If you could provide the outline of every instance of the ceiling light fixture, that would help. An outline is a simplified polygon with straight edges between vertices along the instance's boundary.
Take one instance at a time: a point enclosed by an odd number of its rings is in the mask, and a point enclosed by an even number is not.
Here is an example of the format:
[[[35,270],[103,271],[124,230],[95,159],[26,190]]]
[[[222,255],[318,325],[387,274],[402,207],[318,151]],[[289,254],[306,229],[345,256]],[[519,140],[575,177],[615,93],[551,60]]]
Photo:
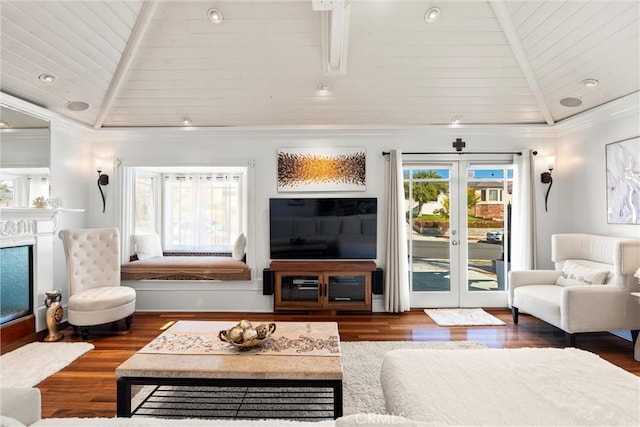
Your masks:
[[[588,88],[592,88],[598,86],[599,82],[598,80],[594,79],[584,79],[583,81],[582,79],[581,85]]]
[[[317,88],[318,93],[322,95],[327,95],[330,91],[330,85],[327,83],[320,83]]]
[[[582,103],[581,99],[571,97],[567,97],[560,100],[560,104],[566,107],[576,107],[580,106]]]
[[[188,126],[192,124],[192,120],[188,117],[183,117],[181,120],[183,125]]]
[[[439,20],[440,14],[440,9],[437,7],[433,7],[429,9],[428,9],[424,16],[425,21],[429,24],[434,23]]]
[[[458,116],[454,116],[456,117],[452,117],[450,121],[451,124],[460,124],[462,121],[462,117]]]
[[[73,111],[84,111],[88,109],[89,108],[89,104],[85,102],[81,101],[69,101],[66,106],[68,110]]]
[[[207,14],[210,21],[215,24],[220,24],[223,22],[224,18],[223,13],[218,9],[212,8],[208,10]]]
[[[46,73],[39,75],[39,80],[46,83],[53,83],[56,79],[56,77],[54,75]]]

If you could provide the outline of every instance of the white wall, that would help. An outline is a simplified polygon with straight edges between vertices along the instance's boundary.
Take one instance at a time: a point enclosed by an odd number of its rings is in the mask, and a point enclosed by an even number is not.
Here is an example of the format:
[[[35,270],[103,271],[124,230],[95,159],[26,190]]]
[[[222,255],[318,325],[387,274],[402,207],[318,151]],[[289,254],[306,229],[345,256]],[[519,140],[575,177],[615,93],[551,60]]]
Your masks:
[[[85,209],[84,213],[74,212],[60,213],[58,230],[70,228],[82,228],[88,226],[88,193],[91,188],[90,183],[96,180],[95,171],[90,170],[91,140],[92,135],[87,129],[74,126],[57,119],[51,123],[51,174],[50,185],[52,197],[59,197],[63,202],[63,207],[73,209]],[[69,291],[66,270],[66,264],[63,245],[56,233],[53,240],[54,246],[54,284],[53,289],[62,289],[62,303],[65,308],[69,295]]]
[[[583,232],[624,237],[640,238],[640,225],[607,224],[606,169],[605,146],[610,143],[634,137],[640,136],[640,94],[636,93],[615,102],[585,114],[564,126],[559,126],[558,147],[558,162],[553,172],[557,185],[557,190],[551,203],[552,207],[566,213],[560,216],[560,220],[553,228],[553,232]]]
[[[379,202],[378,241],[378,266],[385,267],[384,252],[386,215],[384,209],[386,202],[384,193],[387,161],[381,152],[396,148],[405,151],[453,151],[451,142],[460,137],[467,141],[466,151],[518,151],[529,148],[545,153],[555,154],[555,134],[545,126],[467,126],[461,127],[436,126],[411,129],[367,130],[351,129],[186,129],[120,129],[104,130],[96,134],[93,141],[94,157],[99,157],[114,165],[117,158],[127,165],[179,164],[188,165],[213,164],[233,162],[244,166],[255,161],[255,167],[250,169],[249,181],[252,192],[249,198],[250,209],[247,262],[253,270],[254,280],[249,283],[215,283],[197,284],[185,282],[126,282],[138,290],[138,310],[185,310],[272,311],[272,296],[262,296],[262,269],[269,266],[268,203],[269,197],[278,197],[276,175],[277,149],[283,147],[366,147],[367,159],[367,191],[355,193],[364,197],[377,197]],[[89,226],[116,226],[118,222],[115,200],[118,185],[117,174],[113,169],[107,196],[107,209],[103,215],[98,191],[90,191]],[[544,229],[538,236],[538,240],[549,240],[549,236]],[[381,297],[374,298],[374,307],[381,308]],[[354,194],[348,193],[322,193],[326,196]],[[549,253],[540,253],[541,257],[549,258]],[[536,198],[542,197],[542,187]]]

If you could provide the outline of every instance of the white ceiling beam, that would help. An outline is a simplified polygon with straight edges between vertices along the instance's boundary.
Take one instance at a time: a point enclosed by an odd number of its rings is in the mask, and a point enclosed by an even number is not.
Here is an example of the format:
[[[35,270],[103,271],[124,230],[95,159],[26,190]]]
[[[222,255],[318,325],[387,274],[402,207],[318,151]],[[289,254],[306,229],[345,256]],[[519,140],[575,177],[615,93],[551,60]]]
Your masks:
[[[324,74],[345,74],[346,70],[350,8],[348,0],[334,0],[329,4],[323,4],[321,9],[314,6],[314,10],[321,10],[321,30],[322,52],[322,66]]]
[[[137,53],[140,45],[149,27],[156,10],[159,2],[154,0],[148,0],[143,2],[139,13],[128,40],[125,48],[112,78],[104,98],[94,126],[95,130],[101,128],[107,115],[112,107],[114,100]]]
[[[490,2],[497,19],[522,71],[530,89],[548,125],[553,125],[555,122],[538,83],[534,72],[525,50],[515,28],[512,20],[504,0],[491,0]]]

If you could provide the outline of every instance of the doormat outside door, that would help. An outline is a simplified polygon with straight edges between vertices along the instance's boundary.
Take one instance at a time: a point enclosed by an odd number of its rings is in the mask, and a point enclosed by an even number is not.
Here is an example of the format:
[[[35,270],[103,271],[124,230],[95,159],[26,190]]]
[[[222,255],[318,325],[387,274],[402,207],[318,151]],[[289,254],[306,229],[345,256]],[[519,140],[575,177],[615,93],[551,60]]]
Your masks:
[[[506,325],[503,321],[492,315],[480,308],[456,308],[454,309],[424,309],[425,313],[440,326],[479,326]]]

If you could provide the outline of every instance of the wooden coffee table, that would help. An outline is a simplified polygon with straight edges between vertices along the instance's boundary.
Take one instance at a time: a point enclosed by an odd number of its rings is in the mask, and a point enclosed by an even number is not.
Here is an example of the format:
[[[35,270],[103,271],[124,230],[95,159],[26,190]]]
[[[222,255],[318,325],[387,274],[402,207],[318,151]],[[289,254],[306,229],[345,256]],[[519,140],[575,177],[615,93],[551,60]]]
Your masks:
[[[267,352],[260,354],[250,351],[240,351],[225,343],[230,348],[228,354],[191,354],[145,353],[146,346],[116,368],[117,384],[117,417],[132,417],[142,405],[132,406],[132,387],[138,389],[142,386],[175,386],[204,390],[208,387],[240,388],[245,387],[253,389],[281,388],[301,390],[303,394],[310,389],[324,389],[332,392],[333,419],[343,415],[343,395],[342,386],[343,372],[339,353],[330,355],[308,355],[303,352],[295,354],[286,353],[274,354]],[[305,341],[307,332],[316,339],[320,336],[339,341],[337,324],[332,322],[279,322],[271,340],[286,341],[285,336],[290,336],[294,333]],[[163,333],[159,338],[175,330],[195,329],[205,329],[209,331],[227,330],[234,322],[190,322],[180,321]],[[268,400],[266,404],[266,411],[270,410]],[[214,344],[220,346],[216,336]],[[278,413],[277,418],[284,417]]]

